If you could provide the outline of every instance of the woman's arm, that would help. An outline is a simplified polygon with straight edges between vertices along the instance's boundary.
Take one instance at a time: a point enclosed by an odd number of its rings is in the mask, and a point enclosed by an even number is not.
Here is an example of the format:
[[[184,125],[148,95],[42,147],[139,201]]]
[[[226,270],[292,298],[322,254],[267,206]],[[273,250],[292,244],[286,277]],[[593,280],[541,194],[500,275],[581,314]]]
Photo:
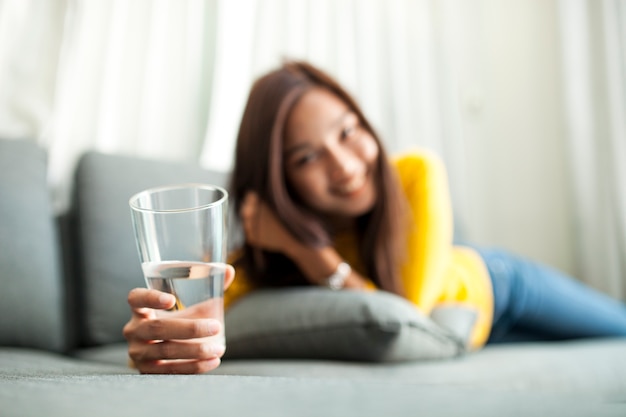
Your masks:
[[[319,285],[328,285],[326,279],[336,272],[343,260],[334,248],[328,247],[319,249],[298,245],[290,248],[287,255],[291,258],[310,281]],[[360,289],[372,288],[370,282],[352,269],[343,284],[343,288]]]
[[[428,314],[444,290],[444,274],[449,265],[452,252],[453,226],[453,218],[446,171],[443,163],[439,157],[431,152],[423,151],[404,156],[395,161],[399,176],[410,207],[412,226],[407,237],[407,259],[401,271],[406,297]]]
[[[293,261],[299,268],[309,282],[319,285],[327,285],[325,280],[336,271],[339,265],[343,260],[334,248],[330,247],[320,248],[315,248],[304,245],[291,235],[278,219],[273,211],[254,193],[250,192],[246,196],[242,204],[240,213],[247,242],[251,245],[267,250],[282,253]],[[368,280],[353,270],[349,274],[344,283],[345,288],[363,289],[369,287]]]

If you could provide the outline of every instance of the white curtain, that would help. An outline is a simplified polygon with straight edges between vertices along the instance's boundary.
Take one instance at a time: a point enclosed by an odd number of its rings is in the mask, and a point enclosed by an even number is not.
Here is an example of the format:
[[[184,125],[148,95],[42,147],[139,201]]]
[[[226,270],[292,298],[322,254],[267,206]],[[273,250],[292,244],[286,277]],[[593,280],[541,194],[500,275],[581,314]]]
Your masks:
[[[223,154],[231,154],[234,137],[242,108],[252,80],[280,63],[281,58],[307,59],[332,73],[356,96],[393,151],[421,144],[443,151],[444,145],[442,111],[444,67],[437,52],[441,46],[444,28],[438,25],[441,2],[406,0],[383,1],[377,0],[248,0],[221,2],[218,8],[218,20],[214,86],[208,132],[202,159],[206,164],[228,168],[231,161],[223,158]]]
[[[618,0],[562,0],[560,6],[563,47],[563,73],[569,146],[574,189],[579,259],[584,279],[607,293],[626,299],[626,2]]]
[[[249,87],[254,79],[286,58],[307,59],[335,75],[358,99],[392,154],[419,145],[436,150],[447,161],[458,222],[469,224],[469,239],[485,244],[518,243],[519,249],[537,249],[545,259],[557,259],[568,250],[570,232],[577,237],[580,266],[562,265],[601,290],[626,299],[626,186],[625,99],[626,95],[625,8],[623,0],[538,0],[534,2],[469,0],[11,0],[0,0],[0,137],[37,141],[49,151],[49,179],[58,211],[66,209],[75,161],[87,150],[200,163],[205,166],[225,170],[230,169],[236,132]],[[551,247],[539,237],[518,233],[523,220],[554,228],[552,220],[531,205],[538,198],[552,203],[559,196],[533,194],[523,167],[509,166],[498,158],[528,142],[521,134],[510,134],[520,119],[539,128],[521,131],[562,139],[569,151],[576,223]],[[567,138],[524,106],[514,106],[520,98],[504,87],[514,85],[536,94],[537,84],[559,78],[564,80]],[[543,27],[540,54],[562,49],[562,74],[531,72],[540,67],[502,61],[502,57],[532,59],[530,40]],[[551,36],[556,23],[552,16],[560,16],[561,43]],[[547,158],[543,162],[549,185],[557,183]],[[543,96],[530,94],[522,98],[540,107]],[[550,102],[545,109],[558,118],[561,106]],[[532,146],[542,153],[550,144],[535,140]],[[503,177],[503,181],[489,181],[494,175]],[[507,90],[498,96],[496,88]]]
[[[455,104],[449,85],[441,50],[451,24],[444,19],[446,2],[429,0],[245,0],[112,0],[104,2],[79,0],[0,0],[0,62],[5,69],[0,75],[0,84],[12,87],[0,89],[0,136],[33,138],[48,148],[50,157],[50,179],[59,209],[66,206],[72,171],[79,155],[90,149],[155,158],[197,161],[224,171],[231,167],[236,131],[250,84],[258,75],[280,64],[283,58],[307,59],[336,76],[357,97],[393,152],[417,145],[427,146],[457,160],[453,167],[462,167],[457,149],[462,149],[458,133],[453,127]]]
[[[62,34],[65,11],[65,1],[49,1],[45,2],[0,0],[0,137],[11,138],[39,138],[52,117],[52,103],[55,91],[55,77]]]
[[[88,150],[135,155],[151,158],[197,161],[205,137],[212,70],[216,2],[199,0],[171,1],[166,0],[108,1],[60,0],[0,0],[0,137],[26,138],[38,141],[49,153],[49,176],[58,210],[63,210],[67,204],[72,172],[79,155]]]

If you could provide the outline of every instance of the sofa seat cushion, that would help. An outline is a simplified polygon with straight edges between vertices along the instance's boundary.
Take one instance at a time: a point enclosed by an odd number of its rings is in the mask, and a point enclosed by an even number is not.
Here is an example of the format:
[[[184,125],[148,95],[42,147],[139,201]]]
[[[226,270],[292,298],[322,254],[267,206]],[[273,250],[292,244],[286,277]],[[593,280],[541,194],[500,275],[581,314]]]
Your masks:
[[[499,390],[536,391],[546,393],[588,394],[598,398],[619,399],[626,405],[626,339],[591,339],[551,342],[536,342],[487,345],[481,350],[445,360],[419,361],[395,363],[376,363],[318,360],[281,360],[255,359],[237,360],[225,358],[221,366],[212,373],[227,375],[256,375],[272,377],[289,377],[322,379],[339,377],[353,380],[392,381],[415,385],[450,386],[460,386],[476,388],[492,393]],[[126,359],[121,348],[119,352],[115,363]],[[104,359],[103,352],[97,356]],[[109,351],[109,360],[114,357]]]
[[[210,376],[222,375],[231,377],[248,376],[298,380],[319,381],[336,380],[363,381],[383,385],[393,383],[414,387],[416,394],[426,387],[474,389],[485,400],[489,398],[496,400],[501,392],[530,392],[541,393],[547,396],[564,395],[588,400],[593,399],[622,406],[620,414],[616,408],[613,415],[623,415],[626,404],[626,339],[617,339],[590,339],[555,342],[543,342],[498,344],[488,345],[481,350],[454,358],[442,360],[386,363],[300,359],[240,359],[224,358],[220,367],[211,372]],[[99,362],[113,366],[125,367],[127,363],[127,348],[126,343],[82,350],[76,353],[85,362]],[[501,415],[510,415],[500,408]],[[587,415],[599,416],[603,414],[592,413]],[[559,413],[555,415],[573,415],[568,413]],[[552,415],[545,412],[535,415]],[[0,369],[2,364],[0,352]]]
[[[512,386],[522,375],[514,375],[507,386],[465,383],[411,382],[394,377],[392,371],[384,378],[387,368],[404,369],[418,377],[423,361],[412,366],[339,363],[320,363],[321,368],[332,368],[332,372],[323,377],[275,376],[252,375],[249,370],[257,371],[262,368],[242,359],[240,368],[244,373],[236,376],[218,374],[220,369],[231,369],[227,361],[215,372],[204,375],[138,375],[136,371],[130,373],[114,365],[96,364],[84,360],[73,363],[66,359],[38,358],[33,354],[5,353],[0,350],[0,400],[3,416],[89,417],[131,416],[136,417],[164,415],[207,416],[235,416],[310,417],[327,416],[356,417],[401,416],[465,416],[469,417],[534,416],[600,417],[607,416],[623,416],[626,406],[624,393],[605,395],[596,390],[575,392],[544,391],[540,385],[521,390]],[[286,369],[295,365],[287,361],[265,361],[259,363],[269,372],[286,374]],[[319,369],[316,363],[299,361],[295,364],[310,374]],[[15,369],[11,364],[37,361],[39,368]],[[355,378],[346,371],[359,367],[363,378]],[[480,375],[483,370],[476,366],[474,375]]]

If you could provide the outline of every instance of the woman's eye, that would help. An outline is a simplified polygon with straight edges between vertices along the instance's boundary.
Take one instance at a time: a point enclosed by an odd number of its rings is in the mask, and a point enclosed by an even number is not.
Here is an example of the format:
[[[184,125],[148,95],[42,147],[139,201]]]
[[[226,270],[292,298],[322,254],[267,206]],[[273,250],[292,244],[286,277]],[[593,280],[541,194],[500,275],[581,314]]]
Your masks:
[[[308,153],[296,159],[296,162],[295,160],[297,166],[303,166],[315,160],[317,154],[313,153]]]
[[[349,126],[351,127],[345,127],[342,129],[341,136],[342,139],[346,139],[354,135],[356,128],[353,126]]]
[[[343,127],[343,128],[341,132],[341,139],[344,140],[353,138],[357,137],[359,125],[357,124],[350,124],[350,125]]]

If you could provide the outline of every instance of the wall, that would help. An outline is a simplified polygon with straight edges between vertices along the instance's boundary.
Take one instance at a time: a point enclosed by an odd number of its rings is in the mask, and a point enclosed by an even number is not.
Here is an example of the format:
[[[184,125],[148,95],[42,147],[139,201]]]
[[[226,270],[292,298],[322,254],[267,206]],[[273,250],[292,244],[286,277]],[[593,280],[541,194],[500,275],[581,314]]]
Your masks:
[[[577,275],[574,251],[570,186],[568,182],[568,162],[564,145],[565,135],[560,66],[557,6],[556,1],[516,1],[486,0],[473,3],[471,13],[477,14],[466,27],[459,27],[457,34],[466,49],[460,71],[462,115],[466,157],[466,175],[463,196],[466,230],[472,240],[482,244],[501,246]],[[471,51],[482,42],[482,48]]]

